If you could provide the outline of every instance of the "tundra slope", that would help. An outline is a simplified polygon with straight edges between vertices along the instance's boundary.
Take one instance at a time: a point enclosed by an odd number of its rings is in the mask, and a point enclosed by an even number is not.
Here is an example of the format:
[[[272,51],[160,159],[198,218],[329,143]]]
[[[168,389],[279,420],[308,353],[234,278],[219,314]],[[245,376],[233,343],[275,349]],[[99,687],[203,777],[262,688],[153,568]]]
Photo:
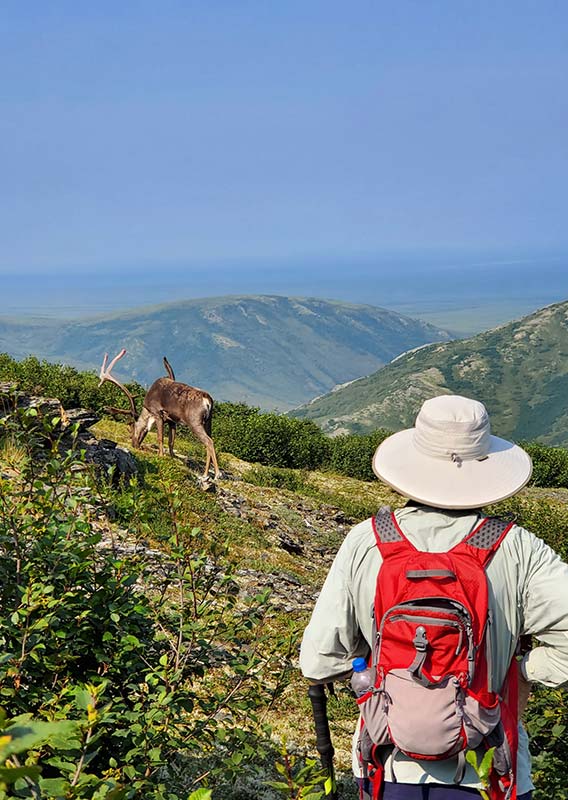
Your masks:
[[[433,344],[405,354],[373,374],[292,412],[294,416],[316,420],[327,433],[366,432],[381,427],[397,430],[411,426],[424,399],[443,393],[458,393],[484,401],[490,413],[494,434],[515,440],[536,439],[548,444],[568,445],[568,300],[541,309],[528,316],[465,340]]]

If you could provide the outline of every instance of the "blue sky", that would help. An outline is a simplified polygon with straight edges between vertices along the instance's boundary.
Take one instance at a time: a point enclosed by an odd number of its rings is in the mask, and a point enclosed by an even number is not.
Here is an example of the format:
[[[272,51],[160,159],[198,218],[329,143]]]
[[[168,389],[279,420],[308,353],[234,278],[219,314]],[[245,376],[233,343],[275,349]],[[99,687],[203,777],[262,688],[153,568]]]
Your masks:
[[[256,264],[276,271],[288,262],[342,263],[396,252],[567,252],[566,195],[568,184],[568,4],[563,0],[408,0],[337,2],[333,0],[232,0],[139,2],[8,2],[0,13],[0,274],[55,274],[65,270],[146,271],[233,262]]]

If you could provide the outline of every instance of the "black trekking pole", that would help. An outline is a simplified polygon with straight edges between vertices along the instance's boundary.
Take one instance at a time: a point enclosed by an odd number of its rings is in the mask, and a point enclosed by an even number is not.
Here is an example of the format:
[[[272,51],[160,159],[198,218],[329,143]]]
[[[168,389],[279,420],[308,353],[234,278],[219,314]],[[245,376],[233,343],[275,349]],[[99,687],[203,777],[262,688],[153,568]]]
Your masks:
[[[312,706],[316,735],[316,745],[326,777],[324,785],[326,798],[330,800],[337,800],[337,790],[333,762],[334,753],[327,714],[327,698],[324,684],[311,684],[308,689],[308,693]]]

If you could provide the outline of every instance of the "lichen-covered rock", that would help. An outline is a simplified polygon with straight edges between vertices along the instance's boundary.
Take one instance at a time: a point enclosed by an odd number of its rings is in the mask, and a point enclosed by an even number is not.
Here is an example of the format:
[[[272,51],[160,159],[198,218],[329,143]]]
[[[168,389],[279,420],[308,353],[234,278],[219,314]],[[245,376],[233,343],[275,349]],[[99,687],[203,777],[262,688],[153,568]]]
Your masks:
[[[85,431],[101,420],[101,416],[92,410],[83,408],[65,409],[66,427],[78,425],[78,431],[81,432]]]
[[[99,440],[89,431],[90,427],[100,420],[100,416],[90,409],[80,408],[64,410],[58,398],[48,398],[18,391],[14,384],[0,384],[0,415],[8,416],[19,410],[35,408],[42,419],[57,418],[59,421],[54,430],[54,434],[46,438],[46,445],[49,449],[55,442],[63,453],[71,448],[84,452],[85,463],[92,464],[116,484],[124,479],[128,480],[138,473],[135,457],[125,448],[118,446],[116,442],[106,439]]]
[[[116,442],[106,439],[96,440],[93,436],[92,441],[84,446],[86,463],[91,463],[95,465],[104,472],[107,477],[111,477],[114,484],[124,480],[128,480],[137,474],[137,465],[134,456],[125,448],[118,446]]]
[[[60,401],[56,398],[52,398],[32,395],[17,391],[15,385],[10,383],[2,383],[0,386],[0,415],[7,416],[19,409],[36,409],[39,415],[44,418],[59,418],[61,427],[66,425],[66,414]]]

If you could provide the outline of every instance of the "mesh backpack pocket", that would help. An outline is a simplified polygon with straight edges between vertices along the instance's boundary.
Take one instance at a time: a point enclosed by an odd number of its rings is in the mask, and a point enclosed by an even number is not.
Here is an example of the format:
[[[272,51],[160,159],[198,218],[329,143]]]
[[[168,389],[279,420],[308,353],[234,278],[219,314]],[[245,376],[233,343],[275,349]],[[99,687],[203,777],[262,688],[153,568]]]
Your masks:
[[[449,676],[427,688],[421,684],[404,669],[393,669],[385,678],[385,689],[389,697],[387,717],[391,741],[395,742],[400,750],[414,757],[427,760],[451,757],[464,749],[466,735],[464,730],[462,709],[463,703],[463,691],[456,677]]]

